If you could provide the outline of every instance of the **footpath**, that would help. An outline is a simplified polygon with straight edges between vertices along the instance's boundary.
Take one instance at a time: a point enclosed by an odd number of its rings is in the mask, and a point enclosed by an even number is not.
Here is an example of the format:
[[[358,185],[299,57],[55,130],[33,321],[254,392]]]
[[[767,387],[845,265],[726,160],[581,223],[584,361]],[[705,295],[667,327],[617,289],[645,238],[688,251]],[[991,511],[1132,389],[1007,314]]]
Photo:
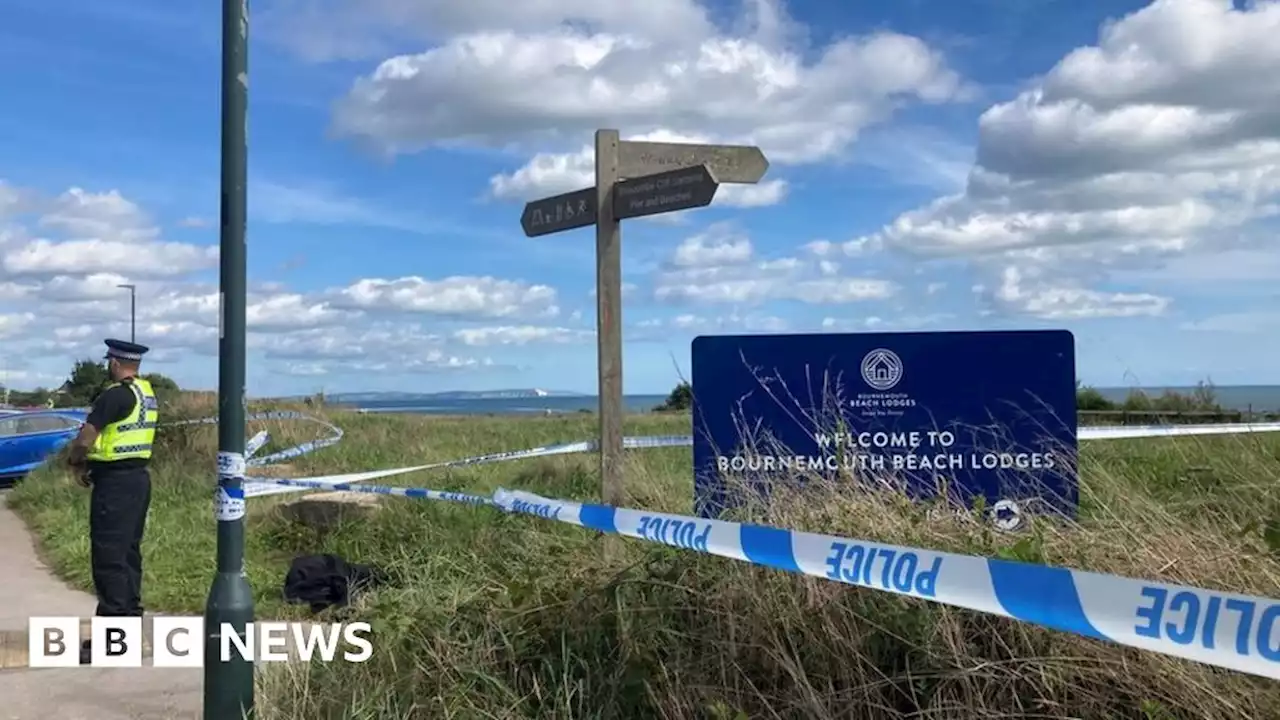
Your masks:
[[[203,672],[200,668],[155,668],[145,664],[143,668],[27,668],[27,627],[30,616],[79,616],[87,621],[94,613],[96,602],[92,595],[73,589],[55,577],[39,559],[32,538],[23,521],[6,505],[6,491],[0,491],[0,720],[196,720],[201,716]]]

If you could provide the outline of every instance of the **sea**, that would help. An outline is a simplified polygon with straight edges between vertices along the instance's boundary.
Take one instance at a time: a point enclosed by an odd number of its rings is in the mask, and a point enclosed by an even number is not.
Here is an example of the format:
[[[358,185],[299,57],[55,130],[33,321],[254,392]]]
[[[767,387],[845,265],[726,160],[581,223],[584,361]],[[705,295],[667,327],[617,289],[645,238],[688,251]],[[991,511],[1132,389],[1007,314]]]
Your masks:
[[[598,410],[598,399],[595,395],[541,397],[434,399],[428,402],[416,401],[365,402],[356,406],[370,412],[388,412],[449,415],[491,415],[556,414]],[[1264,385],[1260,386],[1224,386],[1212,388],[1218,403],[1227,409],[1259,412],[1280,411],[1280,386]],[[628,395],[623,398],[629,412],[649,412],[664,402],[666,395]],[[1120,402],[1131,392],[1131,388],[1097,388],[1109,400]],[[1195,391],[1194,387],[1140,388],[1146,395],[1157,396],[1167,391],[1187,394]]]
[[[539,397],[432,399],[426,403],[419,400],[401,401],[377,401],[360,403],[357,408],[371,412],[388,412],[451,415],[491,415],[552,414],[573,413],[598,410],[599,401],[596,395]],[[627,411],[634,413],[651,411],[665,401],[667,395],[626,395],[624,401]]]

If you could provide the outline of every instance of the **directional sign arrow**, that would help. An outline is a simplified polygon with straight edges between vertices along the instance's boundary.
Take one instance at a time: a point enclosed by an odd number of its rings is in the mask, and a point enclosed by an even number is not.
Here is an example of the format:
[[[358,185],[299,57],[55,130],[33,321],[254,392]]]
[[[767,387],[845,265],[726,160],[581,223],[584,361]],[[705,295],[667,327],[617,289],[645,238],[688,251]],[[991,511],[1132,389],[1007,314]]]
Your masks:
[[[707,206],[713,200],[719,185],[715,176],[704,164],[622,181],[615,186],[614,199],[614,214],[619,220]]]
[[[706,164],[720,183],[755,184],[763,177],[770,165],[760,148],[755,146],[725,145],[709,145],[624,141],[619,143],[619,174],[621,178],[631,179],[679,168],[685,168]]]
[[[527,203],[521,217],[521,225],[527,237],[535,237],[593,225],[597,221],[596,191],[594,187],[532,201]]]

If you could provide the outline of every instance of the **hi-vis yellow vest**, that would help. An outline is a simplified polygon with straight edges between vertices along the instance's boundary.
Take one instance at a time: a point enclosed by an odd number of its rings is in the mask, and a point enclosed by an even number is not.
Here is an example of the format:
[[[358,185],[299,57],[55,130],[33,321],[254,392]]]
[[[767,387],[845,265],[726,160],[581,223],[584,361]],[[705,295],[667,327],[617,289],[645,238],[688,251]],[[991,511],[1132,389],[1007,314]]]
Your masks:
[[[129,415],[119,422],[109,424],[103,428],[87,457],[88,461],[109,462],[127,459],[147,459],[151,457],[156,425],[158,420],[158,406],[155,394],[148,381],[135,377],[130,383],[113,383],[108,389],[124,384],[132,390],[137,401]]]

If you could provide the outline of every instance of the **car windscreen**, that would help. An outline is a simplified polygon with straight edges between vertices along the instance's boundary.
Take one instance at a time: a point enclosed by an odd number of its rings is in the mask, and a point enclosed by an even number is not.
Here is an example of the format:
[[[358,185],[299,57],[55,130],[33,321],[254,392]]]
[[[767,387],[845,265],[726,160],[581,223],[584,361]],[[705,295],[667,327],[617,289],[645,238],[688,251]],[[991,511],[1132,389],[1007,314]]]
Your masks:
[[[32,414],[34,415],[0,416],[0,437],[7,436],[67,431],[75,428],[78,424],[77,420],[65,416],[49,414]]]

